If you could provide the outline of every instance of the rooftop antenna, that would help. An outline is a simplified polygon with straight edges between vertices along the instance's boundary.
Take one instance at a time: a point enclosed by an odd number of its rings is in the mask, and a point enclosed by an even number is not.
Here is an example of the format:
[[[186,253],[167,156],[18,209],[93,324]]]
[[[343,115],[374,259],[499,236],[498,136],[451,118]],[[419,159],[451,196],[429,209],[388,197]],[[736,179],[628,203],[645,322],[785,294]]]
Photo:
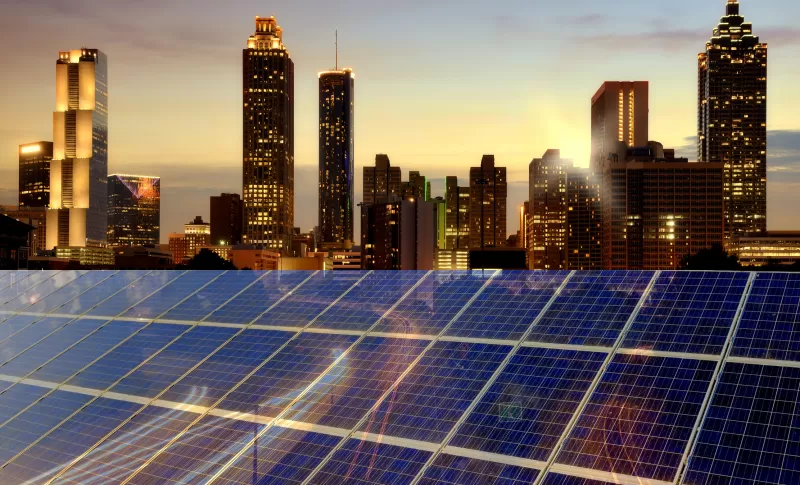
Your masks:
[[[336,29],[336,44],[335,42],[336,48],[336,57],[335,70],[339,71],[338,70],[338,29]]]

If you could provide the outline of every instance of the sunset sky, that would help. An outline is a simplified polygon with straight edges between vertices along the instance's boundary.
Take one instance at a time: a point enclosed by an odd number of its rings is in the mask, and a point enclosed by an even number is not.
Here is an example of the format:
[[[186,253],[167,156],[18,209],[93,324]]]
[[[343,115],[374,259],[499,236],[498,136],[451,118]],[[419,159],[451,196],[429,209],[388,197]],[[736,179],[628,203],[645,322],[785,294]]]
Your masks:
[[[296,225],[308,231],[317,221],[317,72],[334,66],[334,29],[339,28],[340,64],[356,72],[356,200],[361,201],[361,167],[372,164],[376,153],[386,153],[404,172],[419,170],[433,181],[433,195],[442,195],[445,175],[458,175],[465,184],[470,166],[477,165],[484,153],[494,153],[499,164],[508,167],[510,184],[509,211],[515,212],[527,195],[527,163],[552,147],[580,165],[587,165],[590,145],[590,98],[604,80],[650,80],[650,138],[695,159],[697,57],[725,9],[725,0],[674,0],[667,2],[627,0],[557,2],[537,0],[472,1],[298,0],[283,2],[189,0],[5,0],[0,22],[2,85],[0,95],[0,203],[16,203],[18,144],[52,139],[52,112],[55,106],[55,62],[59,51],[87,47],[102,49],[109,58],[109,172],[162,176],[162,241],[196,215],[209,216],[208,195],[241,191],[241,57],[256,16],[276,16],[295,66]],[[800,2],[785,0],[741,0],[743,14],[769,48],[769,229],[800,229],[800,61]],[[517,218],[510,216],[508,231],[517,231]]]

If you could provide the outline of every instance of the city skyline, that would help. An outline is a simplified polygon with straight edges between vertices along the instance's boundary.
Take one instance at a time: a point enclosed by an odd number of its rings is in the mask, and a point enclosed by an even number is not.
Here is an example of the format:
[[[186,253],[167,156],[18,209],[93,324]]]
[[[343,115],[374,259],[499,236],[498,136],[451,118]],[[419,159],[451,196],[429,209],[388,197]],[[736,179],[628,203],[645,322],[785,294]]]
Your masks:
[[[536,48],[513,48],[513,43],[540,35],[497,13],[485,26],[494,33],[488,47],[501,47],[501,60],[495,64],[493,79],[486,81],[486,98],[457,106],[454,101],[470,87],[465,70],[468,62],[431,31],[430,21],[442,18],[437,10],[418,27],[429,51],[414,50],[398,59],[398,69],[405,67],[411,53],[418,55],[418,71],[391,78],[385,60],[363,54],[371,32],[335,19],[342,32],[342,65],[358,69],[361,88],[356,116],[359,141],[356,150],[356,201],[361,200],[361,167],[371,164],[375,153],[387,153],[404,174],[418,169],[432,181],[433,195],[444,195],[444,176],[457,175],[461,184],[467,181],[468,170],[483,154],[494,153],[498,165],[509,167],[508,217],[514,219],[527,191],[527,163],[547,149],[561,149],[564,157],[586,167],[590,148],[589,99],[600,83],[609,79],[646,80],[650,82],[650,138],[678,148],[681,155],[696,158],[692,134],[696,129],[696,58],[724,10],[724,2],[713,0],[696,7],[691,16],[672,12],[673,26],[681,25],[680,32],[645,24],[643,30],[653,31],[635,45],[618,32],[624,24],[601,12],[566,23],[565,41],[556,50],[569,47],[573,56],[611,48],[618,54],[602,63],[571,57],[561,66],[564,79],[557,87],[546,68],[553,55]],[[312,114],[297,114],[296,187],[317,186],[316,73],[331,64],[333,23],[319,35],[308,30],[320,20],[283,7],[269,13],[253,9],[234,21],[209,24],[215,55],[227,51],[216,72],[233,63],[233,90],[229,92],[212,77],[186,85],[188,92],[171,99],[167,107],[191,101],[194,91],[216,90],[227,102],[211,97],[205,116],[195,120],[176,109],[157,112],[164,121],[182,122],[169,141],[150,132],[150,142],[132,149],[131,142],[139,130],[149,130],[159,122],[133,127],[137,117],[152,113],[152,105],[132,110],[132,95],[166,101],[148,89],[148,80],[130,87],[130,52],[148,48],[138,44],[122,45],[108,33],[74,31],[67,25],[55,29],[73,42],[96,46],[108,53],[112,110],[108,171],[147,171],[161,176],[164,184],[164,233],[174,231],[195,213],[207,216],[207,195],[240,191],[240,155],[215,162],[232,138],[235,152],[237,126],[220,123],[240,104],[229,100],[238,94],[235,80],[242,67],[235,68],[242,37],[252,31],[252,14],[275,15],[285,30],[293,59],[298,63],[297,111]],[[791,228],[792,184],[799,183],[800,147],[799,125],[790,108],[797,98],[790,89],[798,68],[788,61],[799,50],[790,26],[780,23],[798,8],[785,2],[742,2],[742,14],[755,24],[756,33],[770,46],[769,148],[771,229]],[[37,127],[33,120],[47,117],[48,110],[36,114],[41,98],[53,99],[51,71],[43,73],[41,87],[27,88],[7,102],[15,126],[0,125],[3,179],[0,201],[10,204],[15,198],[17,145],[49,137],[47,125]],[[316,190],[297,189],[296,224],[306,230],[316,223]],[[50,67],[56,45],[51,43],[46,60],[23,57],[10,77],[12,91],[20,71],[29,83],[42,68],[28,69],[30,59]],[[176,53],[172,45],[144,71],[155,79],[179,75],[175,67],[163,64],[163,54]],[[398,53],[391,34],[384,42],[369,46],[374,55]],[[177,58],[178,65],[206,44],[206,39],[193,39]],[[632,14],[666,15],[659,5],[632,5]],[[12,5],[22,20],[43,8]],[[595,48],[575,41],[586,36],[587,24],[598,41]],[[204,123],[215,127],[217,134],[212,143],[203,143]],[[409,127],[409,111],[424,101],[427,107]],[[386,100],[383,117],[375,115],[374,101],[379,94]],[[513,72],[535,71],[522,87]],[[501,11],[518,12],[523,20],[529,8],[506,6]],[[430,62],[433,53],[451,53],[437,66]],[[149,145],[157,151],[146,158],[134,155]],[[442,23],[443,32],[459,31],[453,20]],[[548,17],[566,19],[567,12],[546,11]],[[208,114],[214,107],[221,107],[222,121]],[[228,53],[231,31],[236,30],[236,46]],[[194,174],[179,177],[191,162]],[[41,41],[25,47],[37,52]],[[428,7],[411,5],[412,14]],[[522,68],[520,55],[530,54]],[[443,84],[450,84],[452,93],[443,91]],[[154,160],[152,167],[138,160]],[[445,76],[443,67],[455,68]],[[507,231],[517,229],[512,221]],[[495,90],[507,91],[502,97]]]

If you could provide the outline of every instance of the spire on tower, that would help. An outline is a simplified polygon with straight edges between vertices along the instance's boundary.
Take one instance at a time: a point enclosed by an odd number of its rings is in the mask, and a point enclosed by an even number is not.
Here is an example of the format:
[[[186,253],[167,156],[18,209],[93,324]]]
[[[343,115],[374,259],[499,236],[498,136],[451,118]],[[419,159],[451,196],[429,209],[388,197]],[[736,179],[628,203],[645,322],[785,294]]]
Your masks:
[[[335,70],[339,71],[338,70],[338,29],[336,29],[336,39],[335,43],[336,49],[336,55]]]

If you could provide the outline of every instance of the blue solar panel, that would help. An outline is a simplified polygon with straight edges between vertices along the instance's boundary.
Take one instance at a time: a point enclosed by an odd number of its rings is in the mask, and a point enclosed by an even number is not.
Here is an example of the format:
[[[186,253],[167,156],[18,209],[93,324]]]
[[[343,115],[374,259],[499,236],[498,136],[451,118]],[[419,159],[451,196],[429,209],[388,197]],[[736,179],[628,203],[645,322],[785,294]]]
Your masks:
[[[13,300],[23,293],[55,275],[60,271],[26,271],[16,273],[7,286],[0,291],[0,309],[6,311],[5,303]]]
[[[48,313],[58,309],[75,298],[99,284],[103,283],[117,273],[113,271],[89,271],[84,274],[73,283],[62,287],[28,307],[24,311],[29,312]]]
[[[445,335],[485,338],[517,340],[521,338],[567,276],[568,272],[503,272],[492,280],[474,302],[456,320],[445,333]]]
[[[448,342],[440,342],[427,351],[420,360],[361,427],[362,431],[437,443],[442,441],[503,360],[511,347],[507,346]]]
[[[48,336],[66,325],[72,319],[63,317],[44,317],[22,328],[18,331],[1,342],[0,343],[0,361],[5,363],[26,350]],[[8,325],[7,321],[4,325]]]
[[[623,347],[653,349],[661,351],[685,352],[705,354],[720,354],[726,341],[749,277],[748,273],[720,272],[662,272],[658,278],[623,342]]]
[[[220,276],[221,272],[211,271],[198,271],[185,273],[153,294],[126,311],[120,316],[132,318],[153,319],[158,317],[185,299],[216,278]]]
[[[764,273],[757,275],[744,308],[732,350],[732,355],[759,358],[800,361],[800,275],[784,273]]]
[[[541,485],[609,485],[609,482],[602,481],[583,478],[552,473],[548,473]]]
[[[2,348],[5,340],[39,320],[41,317],[29,315],[15,315],[10,317],[0,324],[0,348]]]
[[[270,417],[275,417],[312,382],[318,377],[355,342],[356,337],[340,335],[327,335],[305,334],[291,341],[279,352],[272,357],[238,388],[219,404],[218,408]]]
[[[796,368],[736,363],[727,363],[721,376],[703,424],[683,482],[689,485],[708,485],[722,483],[734,485],[757,484],[800,484],[800,369]]]
[[[360,278],[364,276],[361,272],[339,271],[331,271],[329,272],[319,272],[315,274],[290,295],[260,317],[256,323],[266,325],[304,327],[308,324],[331,304],[357,283]]]
[[[0,426],[46,394],[50,389],[42,387],[23,384],[17,384],[12,387],[7,389],[0,394]]]
[[[81,315],[93,307],[99,304],[140,278],[144,277],[149,272],[145,271],[122,271],[114,274],[97,285],[73,298],[58,308],[53,311],[57,313],[77,315]]]
[[[440,454],[430,466],[426,469],[422,478],[418,483],[422,485],[524,485],[533,484],[539,473],[538,470],[480,460],[476,459],[444,454]]]
[[[196,321],[202,319],[216,310],[222,305],[262,277],[265,273],[254,271],[230,271],[223,274],[205,287],[201,287],[198,291],[161,317],[163,319]]]
[[[375,326],[375,332],[384,332],[406,334],[418,334],[437,335],[468,302],[493,274],[492,272],[451,271],[434,273],[425,279],[389,314]]]
[[[291,292],[297,291],[298,285],[301,289],[306,284],[302,283],[313,274],[306,271],[273,271],[266,274],[252,286],[209,316],[208,321],[214,322],[247,324],[252,323],[263,313],[278,302],[282,298]]]
[[[3,305],[2,309],[6,311],[21,311],[26,309],[61,288],[73,282],[85,273],[85,271],[62,271],[45,280],[39,284],[26,291],[21,293],[13,299],[8,301]]]
[[[284,417],[288,419],[328,426],[352,429],[384,392],[388,390],[400,375],[426,347],[429,342],[407,339],[366,338],[356,346],[294,405]]]
[[[346,330],[366,331],[371,327],[421,278],[426,276],[428,272],[420,271],[382,272],[368,273],[364,279],[331,308],[314,321],[312,327]]]
[[[546,461],[565,429],[608,354],[533,348],[520,348],[451,440],[448,445],[529,459]]]
[[[221,349],[213,354],[203,363],[169,389],[160,399],[203,406],[211,406],[231,389],[232,385],[242,380],[295,334],[291,332],[256,330],[251,329],[244,331]]]
[[[651,272],[631,271],[605,271],[603,272],[583,272],[572,275],[567,283],[537,324],[533,327],[527,340],[539,342],[610,347],[614,345],[619,334],[635,308],[653,276]]]
[[[407,484],[411,482],[430,456],[430,452],[390,445],[350,439],[338,450],[334,454],[320,471],[313,475],[308,483],[321,485],[362,484]]]
[[[106,296],[105,300],[87,310],[86,315],[109,316],[117,316],[136,304],[145,299],[165,285],[182,275],[184,271],[155,271],[149,273],[118,291]]]
[[[558,456],[557,463],[652,479],[672,481],[677,470],[704,400],[717,362],[659,357],[649,357],[630,355],[617,355],[610,364]]]

